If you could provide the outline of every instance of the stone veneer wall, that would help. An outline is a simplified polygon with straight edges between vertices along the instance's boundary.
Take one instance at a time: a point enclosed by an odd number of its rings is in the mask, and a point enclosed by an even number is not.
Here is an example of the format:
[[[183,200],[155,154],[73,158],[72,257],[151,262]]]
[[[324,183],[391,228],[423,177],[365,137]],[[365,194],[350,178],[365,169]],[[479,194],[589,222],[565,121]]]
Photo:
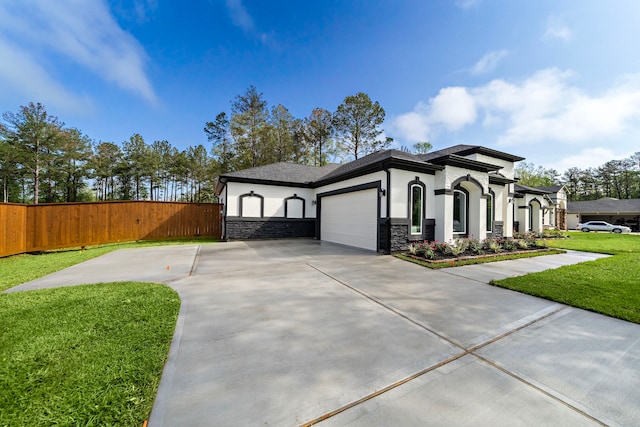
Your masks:
[[[265,219],[261,218],[247,218],[227,217],[225,223],[225,239],[264,239],[283,238],[306,237],[316,237],[316,219],[310,219],[272,218]]]
[[[389,221],[386,219],[378,219],[378,247],[386,253],[388,247],[388,232],[389,228],[388,225]]]
[[[496,238],[505,236],[504,235],[504,223],[501,221],[494,221],[493,228],[493,232],[491,233],[491,237],[496,237]]]
[[[435,240],[435,219],[425,219],[423,222],[424,232],[422,236],[417,239],[415,238],[409,239],[409,225],[407,220],[403,220],[397,221],[392,219],[390,227],[391,229],[391,241],[390,248],[391,252],[403,251],[406,250],[411,241],[431,241]]]

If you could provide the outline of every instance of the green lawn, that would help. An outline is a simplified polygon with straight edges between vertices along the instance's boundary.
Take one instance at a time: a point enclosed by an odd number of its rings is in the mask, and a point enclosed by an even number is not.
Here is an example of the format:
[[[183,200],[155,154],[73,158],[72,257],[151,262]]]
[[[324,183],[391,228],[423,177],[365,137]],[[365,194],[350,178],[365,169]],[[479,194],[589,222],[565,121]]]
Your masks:
[[[37,426],[66,425],[103,426],[140,426],[149,416],[173,334],[180,304],[179,296],[167,286],[147,283],[110,283],[4,294],[0,294],[0,426]],[[73,249],[0,258],[0,291],[121,248],[208,242],[215,241],[210,239],[147,241],[89,247],[85,250]]]
[[[98,426],[140,426],[149,416],[173,333],[180,303],[178,294],[167,286],[147,283],[110,283],[5,294],[0,295],[0,426],[13,426],[89,425]]]
[[[640,236],[627,234],[619,235],[608,233],[569,233],[570,238],[561,240],[549,240],[549,246],[568,249],[611,254],[611,257],[531,274],[524,276],[493,281],[491,284],[537,296],[637,323],[640,323],[640,274],[637,269],[640,264]]]

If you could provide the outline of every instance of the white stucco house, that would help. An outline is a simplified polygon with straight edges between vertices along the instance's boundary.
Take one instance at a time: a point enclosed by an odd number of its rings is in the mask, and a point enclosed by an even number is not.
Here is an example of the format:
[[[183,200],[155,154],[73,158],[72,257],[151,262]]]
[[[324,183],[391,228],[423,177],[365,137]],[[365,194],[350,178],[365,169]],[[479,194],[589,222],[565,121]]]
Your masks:
[[[278,163],[229,173],[221,176],[216,188],[216,193],[224,205],[224,239],[244,239],[308,237],[387,253],[405,249],[410,241],[434,240],[449,241],[459,237],[485,238],[489,236],[513,236],[515,218],[521,229],[542,230],[544,212],[551,204],[546,191],[527,188],[515,189],[514,164],[524,159],[518,156],[476,145],[458,145],[426,154],[416,155],[396,150],[382,150],[342,165],[335,164],[319,167],[286,163]]]
[[[562,185],[543,187],[531,187],[515,183],[514,186],[514,229],[520,232],[533,231],[537,232],[548,229],[566,230],[566,216],[567,196],[565,187]]]

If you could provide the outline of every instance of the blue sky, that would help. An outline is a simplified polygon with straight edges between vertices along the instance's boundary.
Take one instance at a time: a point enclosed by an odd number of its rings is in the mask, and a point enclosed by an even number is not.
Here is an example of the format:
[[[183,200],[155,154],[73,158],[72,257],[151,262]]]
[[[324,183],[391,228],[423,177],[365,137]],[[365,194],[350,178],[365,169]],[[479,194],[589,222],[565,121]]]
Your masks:
[[[438,149],[459,143],[482,145],[526,157],[528,162],[562,171],[570,167],[590,167],[640,151],[640,1],[556,0],[436,0],[340,1],[192,0],[185,2],[162,0],[1,0],[0,5],[0,112],[15,110],[31,101],[43,103],[49,112],[98,141],[122,142],[138,132],[149,142],[166,139],[179,148],[208,143],[201,128],[221,111],[230,112],[230,101],[254,84],[271,106],[282,104],[296,117],[306,117],[315,106],[334,111],[346,96],[365,91],[386,110],[385,135],[393,137],[397,146],[428,140]]]

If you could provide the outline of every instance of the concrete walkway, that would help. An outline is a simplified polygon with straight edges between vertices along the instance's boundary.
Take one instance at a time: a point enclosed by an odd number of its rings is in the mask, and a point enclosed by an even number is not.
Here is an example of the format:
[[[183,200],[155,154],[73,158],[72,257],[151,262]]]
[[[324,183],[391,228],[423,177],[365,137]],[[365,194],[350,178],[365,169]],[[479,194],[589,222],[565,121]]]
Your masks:
[[[363,426],[378,425],[526,425],[640,425],[640,326],[485,284],[490,280],[596,259],[599,255],[578,252],[434,271],[387,256],[310,240],[283,241],[243,242],[120,250],[15,288],[10,291],[118,280],[141,280],[167,283],[180,293],[182,304],[175,335],[150,420],[150,426],[341,425]]]

